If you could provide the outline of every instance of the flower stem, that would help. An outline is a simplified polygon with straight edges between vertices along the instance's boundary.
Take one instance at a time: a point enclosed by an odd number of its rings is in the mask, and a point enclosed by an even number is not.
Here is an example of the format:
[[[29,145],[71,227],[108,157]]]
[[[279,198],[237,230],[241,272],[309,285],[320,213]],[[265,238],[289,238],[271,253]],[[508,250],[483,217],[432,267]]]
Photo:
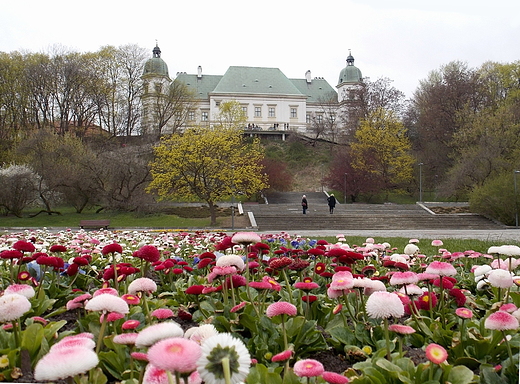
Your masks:
[[[224,375],[225,381],[226,384],[231,384],[231,377],[229,357],[223,357],[221,361]]]
[[[101,324],[100,330],[99,332],[98,339],[95,352],[98,354],[101,348],[106,327],[107,321],[107,313],[104,313],[103,320]]]
[[[388,327],[388,320],[386,317],[384,320],[384,331],[386,342],[387,356],[387,360],[391,361],[390,344],[389,332]]]

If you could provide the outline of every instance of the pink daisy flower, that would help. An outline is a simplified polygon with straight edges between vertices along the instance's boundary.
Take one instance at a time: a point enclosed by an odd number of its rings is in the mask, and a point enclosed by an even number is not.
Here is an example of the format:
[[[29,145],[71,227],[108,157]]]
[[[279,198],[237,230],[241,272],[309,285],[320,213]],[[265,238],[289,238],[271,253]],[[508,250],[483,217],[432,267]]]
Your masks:
[[[35,293],[34,288],[26,284],[12,284],[7,287],[4,292],[4,295],[6,295],[14,293],[24,296],[29,299],[35,296]]]
[[[266,316],[270,318],[280,315],[285,314],[289,316],[294,316],[297,314],[297,310],[296,306],[290,303],[284,301],[281,301],[270,304],[267,308],[266,311]]]
[[[131,319],[126,321],[122,324],[122,329],[125,330],[132,330],[137,328],[141,324],[140,321]]]
[[[405,335],[410,334],[412,334],[416,332],[414,328],[406,325],[398,324],[390,324],[388,328],[389,331],[392,331],[396,333]]]
[[[289,360],[292,357],[293,351],[289,349],[287,350],[286,350],[273,356],[271,359],[272,362],[276,362]]]
[[[128,289],[128,293],[136,295],[139,292],[143,292],[149,294],[155,292],[157,289],[157,285],[154,281],[150,279],[145,277],[141,277],[134,280],[129,284]]]
[[[94,297],[103,294],[110,294],[116,296],[118,296],[118,292],[116,289],[109,287],[105,288],[101,288],[95,291],[93,295]]]
[[[430,263],[427,268],[426,267],[425,273],[435,274],[441,276],[453,276],[457,274],[457,272],[455,268],[452,264],[445,262],[435,261],[431,263]]]
[[[113,339],[113,342],[117,344],[130,345],[134,345],[138,335],[137,333],[123,333],[121,334],[115,335]]]
[[[147,327],[140,331],[136,340],[136,347],[146,347],[150,346],[163,339],[169,338],[182,337],[184,334],[184,332],[179,324],[173,321],[168,321],[157,324],[151,325]]]
[[[49,352],[53,352],[60,349],[69,348],[80,348],[95,349],[95,342],[91,338],[83,337],[76,337],[74,338],[65,338],[50,347]]]
[[[233,313],[234,313],[240,310],[245,307],[245,305],[248,303],[244,301],[240,303],[232,308],[231,308],[230,312]]]
[[[347,377],[340,374],[333,372],[325,371],[322,373],[322,377],[327,383],[332,384],[346,384],[350,381]]]
[[[510,287],[514,284],[512,275],[509,271],[502,269],[495,269],[490,271],[488,275],[488,280],[491,285],[498,288],[506,288],[506,289]]]
[[[366,310],[368,315],[373,318],[383,318],[394,317],[398,318],[404,316],[404,306],[400,298],[396,294],[384,291],[379,291],[371,294],[367,300],[366,305]]]
[[[129,309],[128,305],[122,298],[109,294],[101,294],[90,299],[85,306],[86,310],[94,311],[111,312],[117,312],[123,314],[129,313]]]
[[[138,305],[140,302],[140,300],[138,296],[131,294],[125,294],[121,296],[122,299],[130,305]]]
[[[517,310],[518,309],[516,305],[512,303],[508,303],[500,306],[499,310],[505,311],[506,312],[511,313]]]
[[[306,359],[297,361],[293,368],[295,374],[299,377],[313,377],[320,376],[324,372],[324,368],[321,362],[313,359]]]
[[[150,384],[169,384],[168,376],[166,371],[149,363],[146,367],[143,378],[143,383]]]
[[[432,363],[440,365],[441,364],[447,360],[448,356],[448,354],[446,350],[441,346],[437,344],[433,343],[431,343],[426,347],[425,352],[426,352],[426,356]]]
[[[31,309],[31,304],[26,296],[15,293],[11,294],[0,296],[0,323],[9,322],[18,319]]]
[[[468,319],[472,318],[473,314],[473,313],[470,309],[461,307],[455,310],[456,315],[464,319]]]
[[[319,284],[318,284],[314,282],[298,282],[294,284],[294,286],[296,289],[300,289],[305,291],[309,291],[313,289],[319,288]]]
[[[154,365],[162,369],[172,372],[177,372],[183,374],[190,373],[196,370],[197,366],[197,361],[202,355],[200,345],[194,341],[179,337],[177,338],[170,338],[159,341],[149,348],[148,353],[148,360]]]
[[[443,245],[443,244],[442,240],[435,239],[437,240],[432,240],[431,245],[434,246],[439,247]]]
[[[238,232],[232,236],[231,241],[232,243],[237,244],[241,244],[246,245],[261,242],[261,238],[257,233],[253,232]]]
[[[516,330],[519,326],[519,322],[517,318],[507,312],[498,310],[498,311],[493,313],[486,318],[484,325],[486,329],[495,330],[499,330],[503,331],[508,330]]]
[[[173,311],[167,308],[160,308],[153,311],[152,310],[151,316],[152,316],[158,319],[165,319],[173,317],[174,315]]]
[[[390,282],[391,285],[398,285],[417,284],[419,280],[418,279],[416,272],[406,271],[404,272],[396,272],[391,275]]]
[[[80,347],[75,348],[65,348],[50,352],[41,358],[35,367],[34,374],[35,379],[39,381],[54,381],[71,377],[84,373],[93,368],[99,363],[98,355],[92,349]]]

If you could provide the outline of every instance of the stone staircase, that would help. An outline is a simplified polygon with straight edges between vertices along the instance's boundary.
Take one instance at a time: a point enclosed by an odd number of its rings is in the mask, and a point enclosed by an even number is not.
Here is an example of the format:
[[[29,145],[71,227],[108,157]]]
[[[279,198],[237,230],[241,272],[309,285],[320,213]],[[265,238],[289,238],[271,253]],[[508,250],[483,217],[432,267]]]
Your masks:
[[[309,209],[306,215],[302,215],[301,200],[303,193],[294,192],[278,193],[267,196],[268,204],[248,204],[244,205],[245,212],[251,212],[257,225],[259,231],[315,230],[351,230],[430,229],[478,229],[483,230],[502,229],[506,227],[477,214],[433,214],[417,204],[402,205],[398,204],[337,204],[333,214],[329,213],[325,194],[321,192],[311,192],[305,193],[309,204]]]

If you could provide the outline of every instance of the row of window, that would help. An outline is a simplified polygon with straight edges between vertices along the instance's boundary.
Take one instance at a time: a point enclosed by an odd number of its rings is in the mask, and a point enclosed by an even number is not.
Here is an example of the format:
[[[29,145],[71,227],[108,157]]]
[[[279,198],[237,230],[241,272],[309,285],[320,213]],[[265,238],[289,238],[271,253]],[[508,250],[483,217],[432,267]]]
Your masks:
[[[209,121],[209,111],[201,111],[201,121]],[[275,108],[269,106],[268,113],[268,117],[276,117]],[[195,112],[191,110],[188,114],[188,119],[194,122],[195,118]],[[262,117],[261,112],[261,107],[255,107],[255,117]],[[297,118],[297,108],[291,108],[291,118]],[[316,120],[319,124],[323,122],[323,114],[316,114]],[[306,114],[306,123],[309,124],[312,122],[312,118],[311,114]],[[331,122],[335,121],[335,115],[330,115]],[[242,108],[247,108],[246,106]],[[243,112],[247,112],[246,110]]]

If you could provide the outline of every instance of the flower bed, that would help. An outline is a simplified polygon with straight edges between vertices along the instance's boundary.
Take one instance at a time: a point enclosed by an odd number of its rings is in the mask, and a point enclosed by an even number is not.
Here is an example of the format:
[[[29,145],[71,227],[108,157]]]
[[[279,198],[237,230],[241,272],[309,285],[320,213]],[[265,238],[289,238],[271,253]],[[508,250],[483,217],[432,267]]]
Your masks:
[[[130,383],[332,383],[514,383],[518,381],[520,298],[516,271],[520,247],[505,245],[491,247],[487,253],[448,251],[438,239],[432,243],[440,252],[422,255],[416,238],[401,251],[369,238],[361,245],[348,244],[342,235],[334,241],[307,239],[282,233],[265,236],[243,231],[230,236],[213,232],[155,232],[65,231],[54,233],[43,230],[4,235],[0,239],[0,325],[0,381],[23,382]]]

